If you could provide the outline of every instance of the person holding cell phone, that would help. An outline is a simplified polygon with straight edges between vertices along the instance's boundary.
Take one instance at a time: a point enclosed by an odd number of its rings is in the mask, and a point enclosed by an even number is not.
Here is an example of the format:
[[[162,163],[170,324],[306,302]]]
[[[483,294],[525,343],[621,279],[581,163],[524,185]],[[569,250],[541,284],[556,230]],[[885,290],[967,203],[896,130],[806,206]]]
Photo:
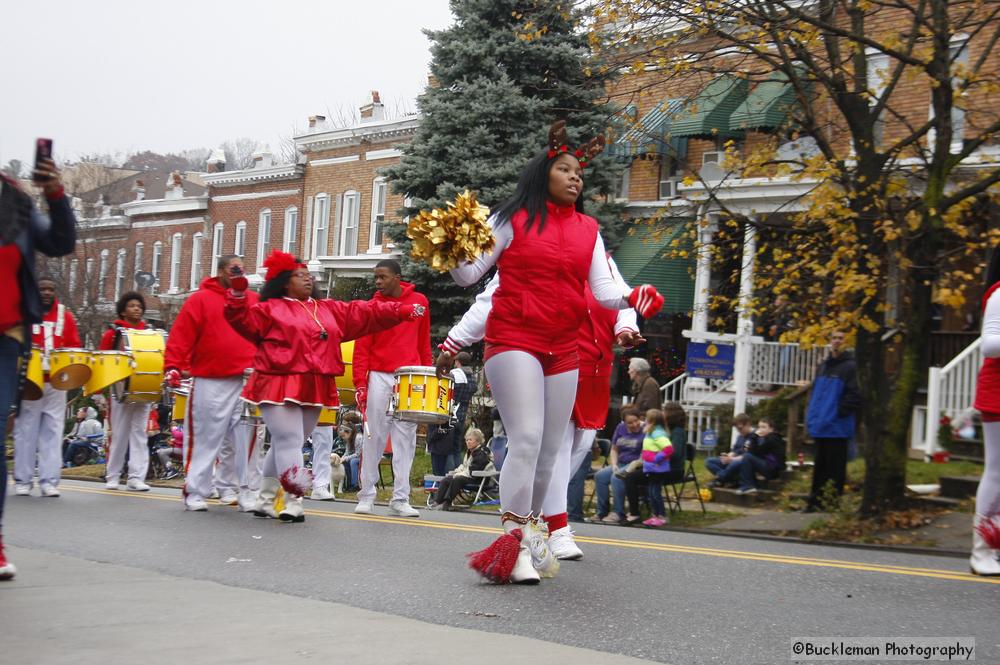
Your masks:
[[[48,208],[47,216],[37,208],[29,195],[21,189],[17,182],[0,173],[0,294],[0,378],[0,432],[6,432],[11,407],[19,402],[22,384],[18,368],[20,358],[30,351],[30,327],[43,321],[43,309],[35,272],[35,252],[54,257],[68,255],[74,250],[76,241],[76,220],[64,191],[59,172],[51,158],[51,140],[40,139],[33,176],[34,182],[43,192]],[[0,581],[14,578],[16,567],[6,559],[3,546],[2,521],[7,474],[6,463],[0,466],[0,517]]]

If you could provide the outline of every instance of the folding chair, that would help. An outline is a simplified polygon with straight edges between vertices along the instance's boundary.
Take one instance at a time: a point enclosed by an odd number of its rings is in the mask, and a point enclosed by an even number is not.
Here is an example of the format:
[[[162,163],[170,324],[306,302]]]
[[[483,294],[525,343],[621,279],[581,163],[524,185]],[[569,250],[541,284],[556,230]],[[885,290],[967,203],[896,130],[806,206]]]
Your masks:
[[[591,464],[591,469],[587,472],[586,480],[593,481],[596,474],[597,470],[605,467],[608,465],[611,446],[610,439],[604,438],[596,438],[594,443],[599,447],[598,469],[593,467],[593,461]],[[591,492],[586,498],[585,511],[589,511],[593,502],[596,492],[596,486],[592,486]]]
[[[680,500],[686,486],[689,482],[693,483],[696,495],[704,515],[707,511],[701,495],[700,486],[695,469],[696,449],[694,445],[686,442],[683,457],[678,460],[681,472],[676,475],[672,473],[670,481],[664,483],[664,493],[667,504],[672,512],[682,511]],[[673,467],[674,458],[680,457],[675,454],[671,461]],[[669,494],[672,488],[673,497]]]
[[[493,456],[493,462],[483,470],[471,472],[472,480],[465,485],[455,501],[465,498],[472,494],[469,506],[499,503],[499,477],[505,456],[507,443],[507,437],[503,436],[492,437],[488,445]],[[440,482],[445,476],[429,475],[424,475],[424,487],[427,498],[427,506],[431,507]]]

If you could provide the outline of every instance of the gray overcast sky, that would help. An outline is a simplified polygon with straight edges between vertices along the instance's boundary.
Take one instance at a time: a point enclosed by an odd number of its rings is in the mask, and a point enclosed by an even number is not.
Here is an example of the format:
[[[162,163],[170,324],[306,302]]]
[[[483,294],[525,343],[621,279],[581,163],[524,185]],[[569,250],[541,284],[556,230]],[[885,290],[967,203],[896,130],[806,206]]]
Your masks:
[[[153,3],[147,0],[11,0],[0,13],[0,41],[7,56],[0,113],[0,165],[15,157],[31,164],[36,136],[53,137],[57,161],[77,159],[81,154],[129,152],[148,149],[163,153],[217,145],[225,140],[247,136],[266,142],[278,153],[280,136],[290,136],[293,125],[304,129],[308,115],[361,106],[371,89],[379,90],[388,111],[400,104],[411,110],[426,81],[430,54],[422,28],[439,29],[452,23],[447,0],[281,0],[165,0]]]

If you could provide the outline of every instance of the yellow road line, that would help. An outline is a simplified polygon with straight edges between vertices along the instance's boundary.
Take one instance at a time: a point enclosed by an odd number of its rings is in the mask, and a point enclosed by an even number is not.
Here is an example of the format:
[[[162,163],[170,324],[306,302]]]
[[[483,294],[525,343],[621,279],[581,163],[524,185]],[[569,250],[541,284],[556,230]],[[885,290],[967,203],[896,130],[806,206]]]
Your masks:
[[[946,570],[853,562],[842,560],[792,556],[754,552],[678,545],[631,540],[579,536],[574,539],[580,543],[682,554],[688,554],[747,560],[790,565],[798,565],[903,575],[958,581],[1000,585],[1000,578],[986,577]],[[487,534],[497,534],[502,532],[500,528],[469,525],[463,525],[405,518],[322,511],[307,509],[304,514],[315,517],[394,524],[415,527]],[[93,489],[62,485],[61,489],[76,492],[176,502],[181,502],[181,498],[146,493],[124,492],[119,490]]]

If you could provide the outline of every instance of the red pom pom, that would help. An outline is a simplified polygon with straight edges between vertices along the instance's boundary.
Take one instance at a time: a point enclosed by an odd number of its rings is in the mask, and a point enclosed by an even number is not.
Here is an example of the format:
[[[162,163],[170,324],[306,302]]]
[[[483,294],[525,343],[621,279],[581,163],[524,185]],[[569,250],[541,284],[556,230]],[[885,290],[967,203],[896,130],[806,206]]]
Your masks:
[[[564,144],[560,146],[559,151],[565,153],[566,151],[567,153],[569,149],[568,145]]]
[[[581,149],[577,149],[574,151],[574,155],[578,158],[582,158],[584,155],[584,151]]]
[[[312,474],[308,469],[302,468],[296,465],[284,471],[280,476],[280,483],[284,490],[290,495],[300,497],[304,495],[311,485],[312,479]]]
[[[467,555],[469,567],[478,572],[483,576],[494,583],[505,584],[510,582],[510,577],[517,560],[523,535],[521,529],[515,529],[510,532],[501,536],[485,549]]]
[[[303,263],[298,262],[293,255],[277,250],[273,250],[269,256],[264,260],[263,264],[267,269],[265,279],[269,281],[283,272],[291,271],[301,267],[305,267]]]
[[[556,156],[557,154],[556,150],[552,149],[550,149],[547,154],[547,157],[551,159],[552,158]]]
[[[995,517],[991,517],[982,519],[976,528],[979,534],[983,539],[987,546],[993,549],[1000,549],[1000,521]]]

